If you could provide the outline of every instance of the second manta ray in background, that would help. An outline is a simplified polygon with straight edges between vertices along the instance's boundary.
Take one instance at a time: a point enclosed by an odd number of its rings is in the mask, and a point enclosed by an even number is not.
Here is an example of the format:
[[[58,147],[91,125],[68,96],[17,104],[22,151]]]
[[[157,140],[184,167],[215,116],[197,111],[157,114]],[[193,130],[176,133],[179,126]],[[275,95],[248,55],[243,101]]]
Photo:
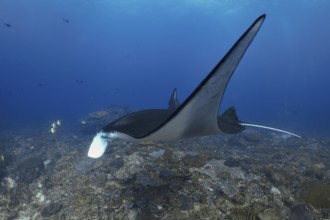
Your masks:
[[[231,134],[238,133],[244,130],[246,126],[254,126],[278,131],[299,137],[299,136],[289,132],[269,127],[244,123],[238,120],[234,107],[232,107],[225,111],[222,115],[218,116],[219,107],[227,85],[235,69],[260,28],[266,16],[262,15],[256,20],[238,40],[224,57],[198,86],[188,98],[180,105],[176,98],[176,90],[173,92],[168,109],[153,109],[134,112],[126,115],[112,122],[104,127],[97,133],[92,142],[88,152],[88,157],[97,158],[103,155],[109,142],[115,139],[134,140],[169,141],[192,137],[226,133]]]

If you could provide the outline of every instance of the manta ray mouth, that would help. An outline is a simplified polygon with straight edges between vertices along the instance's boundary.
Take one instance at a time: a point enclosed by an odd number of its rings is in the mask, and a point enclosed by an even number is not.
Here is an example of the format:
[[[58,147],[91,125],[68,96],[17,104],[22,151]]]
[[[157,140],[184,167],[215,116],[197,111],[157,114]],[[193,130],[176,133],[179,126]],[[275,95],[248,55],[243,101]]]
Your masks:
[[[88,157],[94,158],[98,158],[102,156],[104,153],[107,147],[108,143],[107,134],[104,132],[101,131],[97,133],[93,139],[93,140],[88,151]]]

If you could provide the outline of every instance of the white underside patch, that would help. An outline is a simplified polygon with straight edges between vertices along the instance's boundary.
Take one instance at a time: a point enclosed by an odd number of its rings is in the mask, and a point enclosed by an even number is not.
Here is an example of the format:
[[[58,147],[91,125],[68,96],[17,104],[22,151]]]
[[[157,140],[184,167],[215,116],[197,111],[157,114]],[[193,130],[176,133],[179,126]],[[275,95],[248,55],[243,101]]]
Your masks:
[[[88,151],[88,157],[94,158],[98,158],[102,156],[107,148],[108,142],[106,138],[103,137],[106,136],[106,133],[102,132],[98,132],[93,139],[93,140]]]

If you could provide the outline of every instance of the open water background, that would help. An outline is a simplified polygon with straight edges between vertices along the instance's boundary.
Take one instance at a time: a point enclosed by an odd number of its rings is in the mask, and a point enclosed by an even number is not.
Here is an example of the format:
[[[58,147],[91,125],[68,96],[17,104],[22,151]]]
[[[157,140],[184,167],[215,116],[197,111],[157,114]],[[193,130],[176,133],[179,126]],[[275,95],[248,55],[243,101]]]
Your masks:
[[[260,14],[267,13],[267,19],[237,69],[227,89],[220,112],[233,105],[242,121],[267,125],[289,130],[304,135],[330,137],[330,85],[330,69],[329,65],[330,49],[330,12],[330,0],[277,0],[273,1],[251,0],[217,0],[83,0],[0,0],[0,129],[4,130],[43,127],[47,128],[52,121],[60,119],[67,125],[79,125],[79,119],[94,111],[102,110],[113,104],[125,104],[136,110],[148,108],[165,108],[172,90],[177,87],[180,101],[184,100],[222,57],[239,37]]]

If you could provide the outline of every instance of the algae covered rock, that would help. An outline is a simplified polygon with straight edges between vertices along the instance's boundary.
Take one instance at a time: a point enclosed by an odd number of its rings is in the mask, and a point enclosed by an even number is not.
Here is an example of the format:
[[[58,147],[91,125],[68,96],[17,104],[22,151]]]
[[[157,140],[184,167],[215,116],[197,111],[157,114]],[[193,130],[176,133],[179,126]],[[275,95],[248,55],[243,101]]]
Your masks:
[[[303,195],[303,200],[307,203],[311,204],[312,205],[316,208],[330,209],[330,184],[318,183],[314,184],[312,184],[305,187]]]
[[[300,204],[300,205],[295,206],[291,208],[290,219],[291,220],[313,220],[313,218],[311,208],[304,204]]]
[[[49,217],[59,212],[62,206],[60,203],[55,202],[51,202],[41,211],[41,215],[44,217]]]

